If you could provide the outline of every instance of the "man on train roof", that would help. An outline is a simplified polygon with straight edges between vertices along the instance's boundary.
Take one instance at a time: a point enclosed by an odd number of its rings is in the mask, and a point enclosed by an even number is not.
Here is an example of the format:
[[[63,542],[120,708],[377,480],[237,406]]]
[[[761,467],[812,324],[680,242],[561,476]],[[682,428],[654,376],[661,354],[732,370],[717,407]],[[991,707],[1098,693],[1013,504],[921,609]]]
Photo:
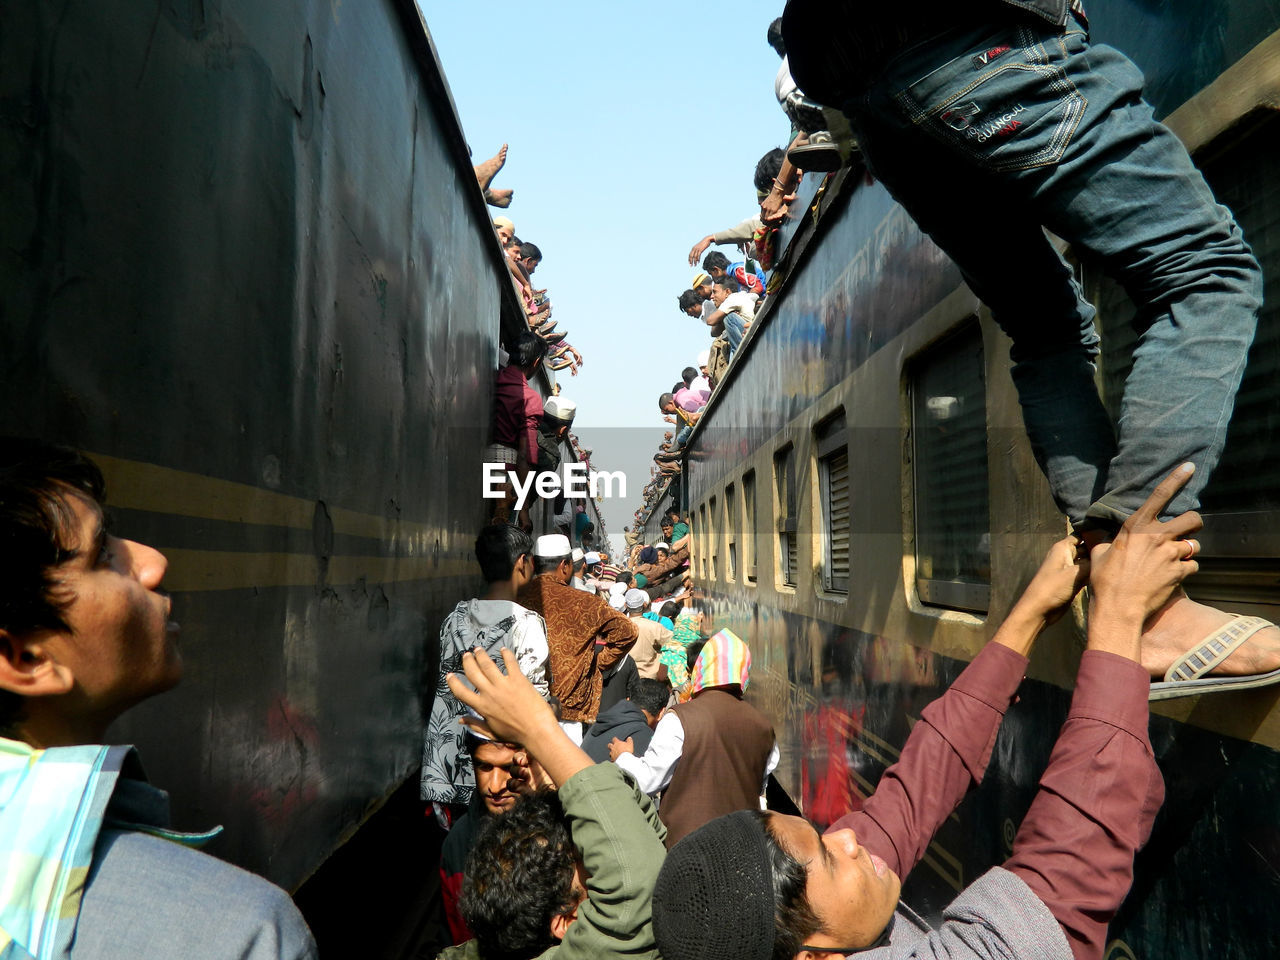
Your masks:
[[[847,114],[867,163],[880,183],[954,263],[1011,341],[1012,372],[1030,444],[1059,509],[1067,515],[1085,547],[1111,539],[1174,464],[1193,460],[1199,469],[1168,509],[1169,515],[1196,508],[1223,449],[1263,296],[1263,273],[1230,210],[1220,204],[1174,132],[1154,119],[1141,70],[1118,50],[1093,41],[1081,0],[998,0],[980,5],[937,2],[868,5],[854,0],[787,0],[782,27],[792,75],[808,97]],[[1203,665],[1174,668],[1152,690],[1153,700],[1280,681],[1280,630],[1258,618],[1239,619],[1177,592],[1145,628],[1147,650],[1163,649],[1170,664],[1186,656]],[[1071,246],[1075,257],[1098,263],[1134,299],[1137,340],[1123,385],[1117,430],[1101,400],[1095,376],[1100,349],[1094,306],[1084,299],[1074,271],[1046,236],[1046,227]]]
[[[287,893],[264,880],[194,849],[216,834],[179,834],[169,829],[168,795],[147,783],[133,747],[103,745],[108,726],[129,708],[178,684],[183,670],[169,596],[161,588],[168,562],[158,550],[108,534],[103,515],[105,483],[97,466],[76,452],[35,441],[0,438],[0,766],[0,870],[6,893],[0,905],[0,956],[108,960],[159,956],[256,960],[308,958],[317,955],[309,930]]]

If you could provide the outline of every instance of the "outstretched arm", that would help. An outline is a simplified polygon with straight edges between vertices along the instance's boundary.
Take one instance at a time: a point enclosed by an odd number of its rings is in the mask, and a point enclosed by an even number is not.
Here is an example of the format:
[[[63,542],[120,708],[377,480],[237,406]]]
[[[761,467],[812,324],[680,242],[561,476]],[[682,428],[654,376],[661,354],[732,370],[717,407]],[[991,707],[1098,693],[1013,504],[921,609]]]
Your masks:
[[[1068,537],[1054,544],[1034,577],[990,643],[978,654],[942,697],[927,706],[895,764],[885,771],[876,790],[860,811],[848,814],[829,829],[853,828],[862,844],[883,859],[900,876],[905,876],[922,857],[938,828],[973,785],[982,781],[1002,719],[1023,677],[1032,644],[1045,625],[1069,602],[1084,582],[1088,564],[1077,560],[1074,540]]]
[[[1199,515],[1187,513],[1161,524],[1158,513],[1192,475],[1188,464],[1171,474],[1126,523],[1113,543],[1094,547],[1087,649],[1082,657],[1071,707],[1036,796],[1016,838],[1007,869],[1021,878],[1048,908],[1063,929],[1076,960],[1096,960],[1103,955],[1108,925],[1132,885],[1134,855],[1147,841],[1165,791],[1147,734],[1149,675],[1140,663],[1142,622],[1166,600],[1174,587],[1199,567],[1193,559],[1196,543],[1185,539],[1201,527]]]

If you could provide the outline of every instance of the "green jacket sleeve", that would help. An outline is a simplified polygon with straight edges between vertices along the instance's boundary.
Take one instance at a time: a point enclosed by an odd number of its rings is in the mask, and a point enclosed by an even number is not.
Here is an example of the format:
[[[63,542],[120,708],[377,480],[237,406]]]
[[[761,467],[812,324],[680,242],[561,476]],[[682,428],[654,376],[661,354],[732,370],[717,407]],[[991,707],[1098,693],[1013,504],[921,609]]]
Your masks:
[[[665,856],[665,830],[650,799],[629,782],[617,766],[607,762],[584,769],[559,788],[560,799],[570,822],[573,839],[589,877],[587,884],[588,897],[578,908],[577,917],[560,946],[554,951],[556,960],[581,960],[616,957],[657,960],[658,956],[652,928],[652,898],[655,881]]]

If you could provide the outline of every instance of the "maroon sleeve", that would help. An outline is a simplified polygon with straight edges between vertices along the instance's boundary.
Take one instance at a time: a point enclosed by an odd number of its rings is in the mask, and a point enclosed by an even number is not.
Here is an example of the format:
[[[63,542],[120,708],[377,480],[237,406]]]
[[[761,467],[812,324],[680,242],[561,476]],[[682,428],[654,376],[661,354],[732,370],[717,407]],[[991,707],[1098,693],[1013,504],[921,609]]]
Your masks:
[[[1134,854],[1146,843],[1165,791],[1147,734],[1149,678],[1141,666],[1123,657],[1099,651],[1084,652],[1071,708],[1054,748],[1038,792],[1014,842],[1013,854],[1004,867],[1019,876],[1048,907],[1065,933],[1076,960],[1096,960],[1103,955],[1108,926],[1132,884]]]
[[[926,708],[902,750],[899,760],[885,771],[875,791],[860,810],[840,818],[828,831],[853,827],[860,843],[883,859],[902,878],[918,863],[939,827],[973,785],[982,781],[1002,719],[1023,677],[1028,660],[1001,644],[988,643],[943,695]]]
[[[474,938],[460,912],[461,889],[464,877],[462,873],[448,874],[441,868],[441,890],[445,914],[453,944],[460,944]]]

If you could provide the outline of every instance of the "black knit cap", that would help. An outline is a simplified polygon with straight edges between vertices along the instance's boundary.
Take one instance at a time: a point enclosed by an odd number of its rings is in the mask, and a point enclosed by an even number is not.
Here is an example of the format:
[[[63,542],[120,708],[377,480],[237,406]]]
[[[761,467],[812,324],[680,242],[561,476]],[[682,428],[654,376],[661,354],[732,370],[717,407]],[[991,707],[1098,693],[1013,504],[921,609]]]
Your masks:
[[[771,866],[762,824],[753,812],[739,811],[713,820],[679,841],[668,853],[657,880],[653,897],[653,925],[660,956],[668,960],[770,960],[775,936],[775,908]]]

